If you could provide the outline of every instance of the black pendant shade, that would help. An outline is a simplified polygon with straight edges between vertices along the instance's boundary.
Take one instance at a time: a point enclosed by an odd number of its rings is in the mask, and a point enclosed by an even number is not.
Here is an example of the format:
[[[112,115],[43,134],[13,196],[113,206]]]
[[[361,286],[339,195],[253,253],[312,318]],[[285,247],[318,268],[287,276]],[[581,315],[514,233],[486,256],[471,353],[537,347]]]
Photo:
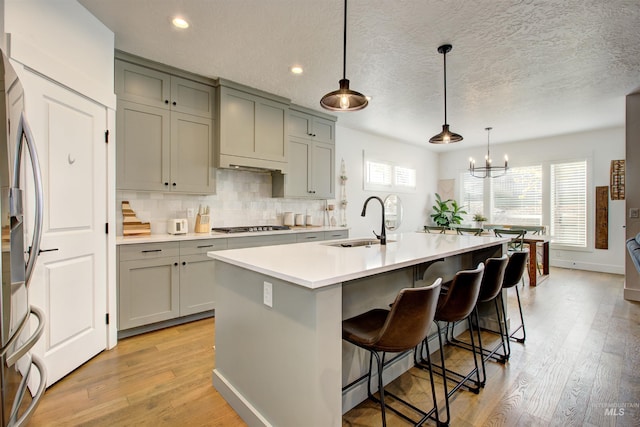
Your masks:
[[[430,138],[429,142],[435,144],[445,144],[458,142],[463,140],[463,137],[461,135],[454,133],[449,130],[449,124],[447,124],[447,109],[446,86],[446,54],[452,50],[452,45],[446,44],[438,47],[438,52],[443,54],[444,62],[444,123],[442,127],[442,132]]]
[[[346,77],[346,51],[347,29],[347,0],[344,1],[344,30],[343,53],[343,77],[339,82],[339,89],[331,92],[323,96],[320,103],[323,108],[334,111],[355,111],[363,109],[368,105],[368,101],[364,95],[358,92],[349,89],[349,81]]]

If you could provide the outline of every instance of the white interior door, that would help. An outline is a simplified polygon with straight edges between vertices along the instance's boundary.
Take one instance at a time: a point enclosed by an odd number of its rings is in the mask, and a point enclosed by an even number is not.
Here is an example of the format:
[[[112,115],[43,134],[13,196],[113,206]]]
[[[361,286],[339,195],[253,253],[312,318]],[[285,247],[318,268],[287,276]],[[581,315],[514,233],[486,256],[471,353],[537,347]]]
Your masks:
[[[107,332],[105,321],[107,310],[107,236],[104,229],[107,219],[107,150],[104,133],[107,128],[107,112],[106,108],[34,74],[27,73],[27,79],[22,78],[25,91],[25,110],[33,132],[40,159],[44,189],[43,229],[41,247],[43,251],[38,259],[30,287],[30,301],[44,310],[46,314],[45,334],[33,351],[44,359],[48,372],[47,385],[51,385],[95,355],[106,348]],[[27,195],[27,223],[32,225],[33,203]]]

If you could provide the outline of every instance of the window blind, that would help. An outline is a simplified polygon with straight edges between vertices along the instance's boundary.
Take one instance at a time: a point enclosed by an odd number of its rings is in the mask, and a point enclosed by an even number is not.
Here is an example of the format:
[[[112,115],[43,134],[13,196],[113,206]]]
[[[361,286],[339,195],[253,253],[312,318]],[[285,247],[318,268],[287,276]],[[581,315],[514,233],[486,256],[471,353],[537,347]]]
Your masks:
[[[491,213],[491,221],[498,224],[537,225],[542,225],[542,165],[534,165],[533,166],[515,167],[510,168],[505,176],[492,179],[491,192],[493,204]]]
[[[551,233],[554,237],[555,244],[577,247],[586,247],[587,243],[587,161],[582,161],[552,164],[550,173],[551,197]]]
[[[466,216],[467,221],[472,221],[475,214],[485,214],[484,209],[484,179],[480,179],[472,176],[467,171],[461,173],[462,193],[463,196],[460,202],[468,214]]]

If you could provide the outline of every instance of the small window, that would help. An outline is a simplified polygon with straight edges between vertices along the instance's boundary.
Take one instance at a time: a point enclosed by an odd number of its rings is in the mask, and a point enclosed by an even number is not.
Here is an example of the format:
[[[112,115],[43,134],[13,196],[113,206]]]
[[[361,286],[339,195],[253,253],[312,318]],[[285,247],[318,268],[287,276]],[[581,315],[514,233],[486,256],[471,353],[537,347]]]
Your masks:
[[[587,248],[587,160],[580,161],[552,164],[550,173],[551,197],[551,233],[554,239],[553,244],[581,248]]]
[[[374,157],[367,157],[365,154],[364,161],[364,169],[363,190],[382,191],[415,192],[417,181],[417,173],[416,169],[403,165],[398,165],[395,163]]]

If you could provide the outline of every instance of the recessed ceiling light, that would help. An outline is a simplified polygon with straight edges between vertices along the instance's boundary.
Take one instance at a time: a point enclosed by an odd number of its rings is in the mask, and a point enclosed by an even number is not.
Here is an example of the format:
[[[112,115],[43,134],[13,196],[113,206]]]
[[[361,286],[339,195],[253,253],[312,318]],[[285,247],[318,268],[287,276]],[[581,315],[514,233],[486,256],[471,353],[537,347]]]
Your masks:
[[[303,68],[300,66],[292,66],[290,69],[290,71],[294,74],[302,74],[303,72]]]
[[[185,29],[189,27],[189,23],[183,18],[179,17],[177,17],[173,19],[172,22],[174,26],[181,29]]]

